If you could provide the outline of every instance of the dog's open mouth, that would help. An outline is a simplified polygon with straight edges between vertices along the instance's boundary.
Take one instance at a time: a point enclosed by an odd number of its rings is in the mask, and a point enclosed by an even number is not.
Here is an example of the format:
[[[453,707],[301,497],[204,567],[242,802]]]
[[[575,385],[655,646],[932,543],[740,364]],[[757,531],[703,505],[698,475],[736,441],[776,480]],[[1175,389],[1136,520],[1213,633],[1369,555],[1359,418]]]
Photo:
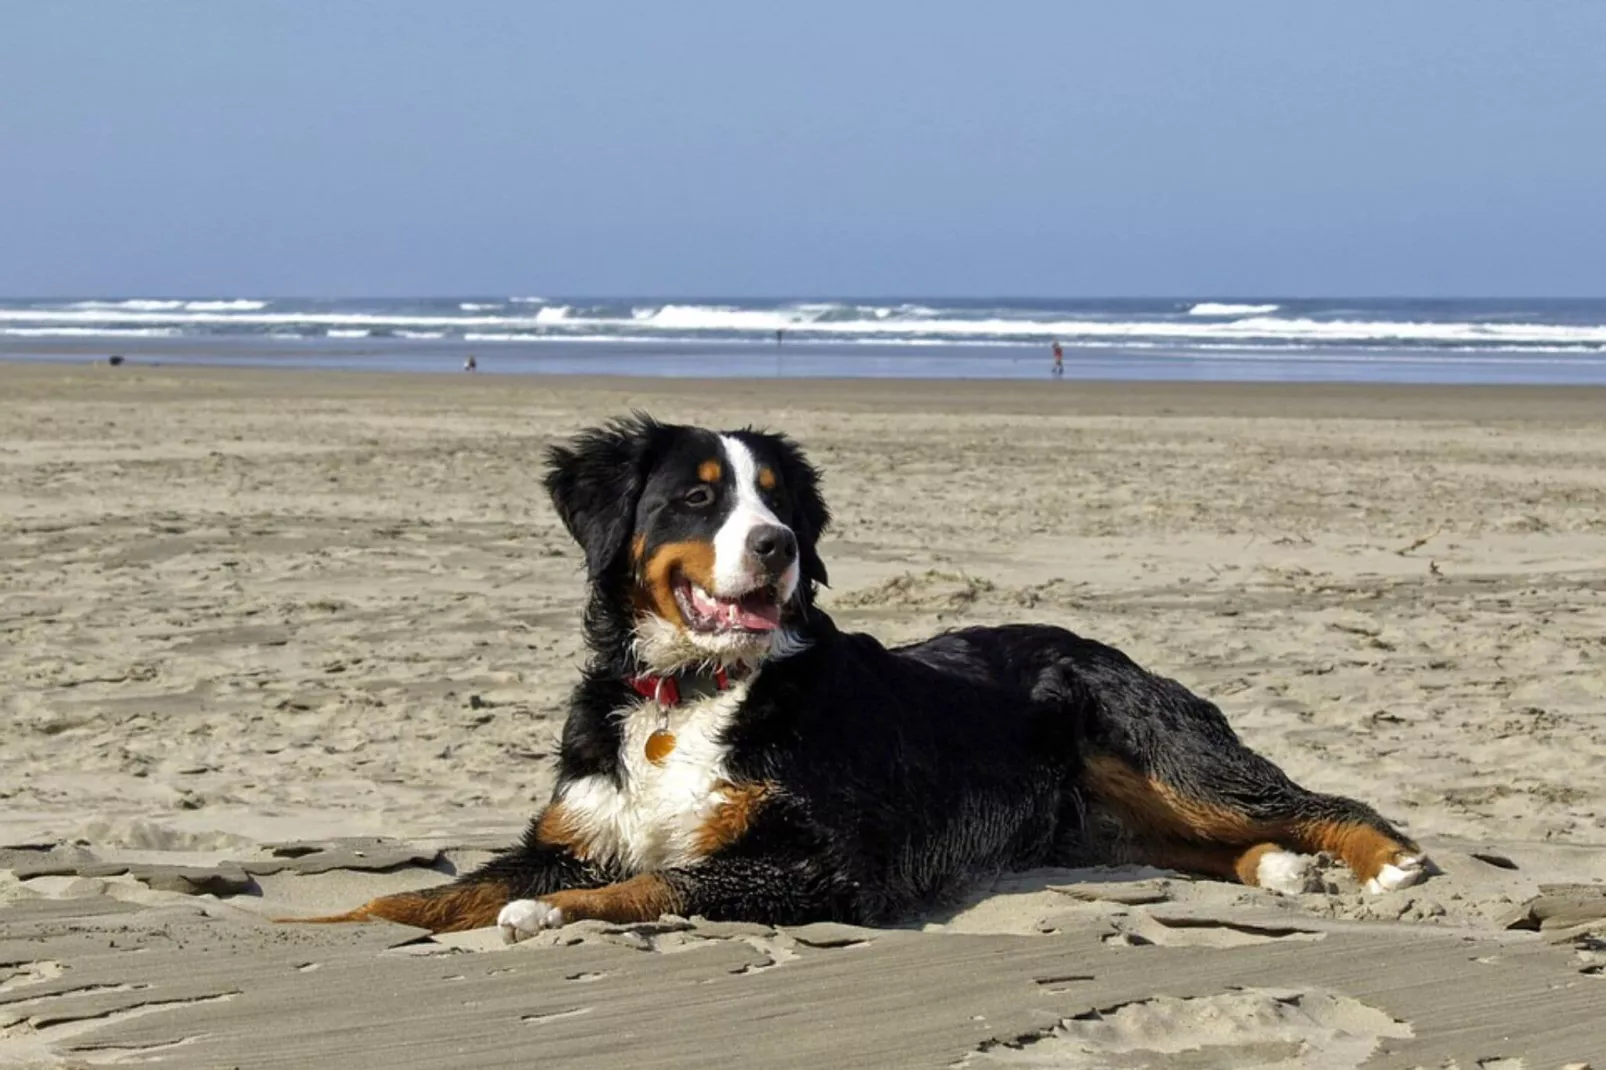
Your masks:
[[[751,632],[770,632],[780,627],[781,607],[775,586],[760,587],[734,598],[725,598],[714,595],[684,577],[677,577],[674,587],[676,600],[686,625],[694,631],[706,633]]]

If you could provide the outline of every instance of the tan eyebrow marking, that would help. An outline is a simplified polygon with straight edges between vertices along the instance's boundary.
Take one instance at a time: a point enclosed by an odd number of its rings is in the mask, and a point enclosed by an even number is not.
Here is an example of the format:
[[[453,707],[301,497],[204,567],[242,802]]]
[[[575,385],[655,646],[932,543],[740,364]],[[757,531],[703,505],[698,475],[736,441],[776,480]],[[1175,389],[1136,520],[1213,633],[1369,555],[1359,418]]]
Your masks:
[[[769,490],[774,489],[777,483],[777,478],[773,469],[768,466],[763,466],[758,470],[757,480],[758,484],[762,489]]]
[[[719,461],[711,459],[703,461],[697,471],[698,478],[704,482],[711,483],[718,483],[722,477],[722,466]]]

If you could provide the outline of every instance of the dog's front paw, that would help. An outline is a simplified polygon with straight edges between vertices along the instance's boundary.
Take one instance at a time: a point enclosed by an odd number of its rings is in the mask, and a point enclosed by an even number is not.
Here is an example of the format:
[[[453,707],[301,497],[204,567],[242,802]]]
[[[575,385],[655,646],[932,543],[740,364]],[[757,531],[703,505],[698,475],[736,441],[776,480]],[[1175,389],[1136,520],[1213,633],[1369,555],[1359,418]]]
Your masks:
[[[1368,880],[1364,889],[1370,894],[1380,894],[1415,885],[1428,875],[1430,865],[1425,856],[1413,854],[1399,854],[1390,862],[1383,865],[1377,875]]]
[[[520,899],[509,902],[498,914],[497,925],[505,942],[511,944],[526,940],[544,930],[561,927],[566,920],[561,909],[539,900]]]

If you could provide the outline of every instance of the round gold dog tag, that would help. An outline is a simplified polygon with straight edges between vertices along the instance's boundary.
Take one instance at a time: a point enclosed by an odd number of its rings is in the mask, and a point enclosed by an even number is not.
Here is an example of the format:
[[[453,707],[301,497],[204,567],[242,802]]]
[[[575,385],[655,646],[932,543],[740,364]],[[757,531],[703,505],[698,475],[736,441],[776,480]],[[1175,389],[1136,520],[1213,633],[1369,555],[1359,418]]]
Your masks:
[[[645,754],[648,761],[655,766],[662,765],[675,747],[677,742],[674,733],[666,729],[660,728],[651,733],[645,744]]]

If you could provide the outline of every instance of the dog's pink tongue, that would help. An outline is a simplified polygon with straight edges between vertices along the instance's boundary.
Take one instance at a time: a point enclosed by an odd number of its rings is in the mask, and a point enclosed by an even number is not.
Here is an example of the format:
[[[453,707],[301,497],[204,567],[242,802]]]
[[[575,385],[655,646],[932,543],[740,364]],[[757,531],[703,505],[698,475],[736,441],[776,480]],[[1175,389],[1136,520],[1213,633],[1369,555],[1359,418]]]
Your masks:
[[[780,622],[780,607],[773,602],[762,598],[751,598],[726,603],[727,620],[734,626],[753,631],[765,631],[777,628]]]

